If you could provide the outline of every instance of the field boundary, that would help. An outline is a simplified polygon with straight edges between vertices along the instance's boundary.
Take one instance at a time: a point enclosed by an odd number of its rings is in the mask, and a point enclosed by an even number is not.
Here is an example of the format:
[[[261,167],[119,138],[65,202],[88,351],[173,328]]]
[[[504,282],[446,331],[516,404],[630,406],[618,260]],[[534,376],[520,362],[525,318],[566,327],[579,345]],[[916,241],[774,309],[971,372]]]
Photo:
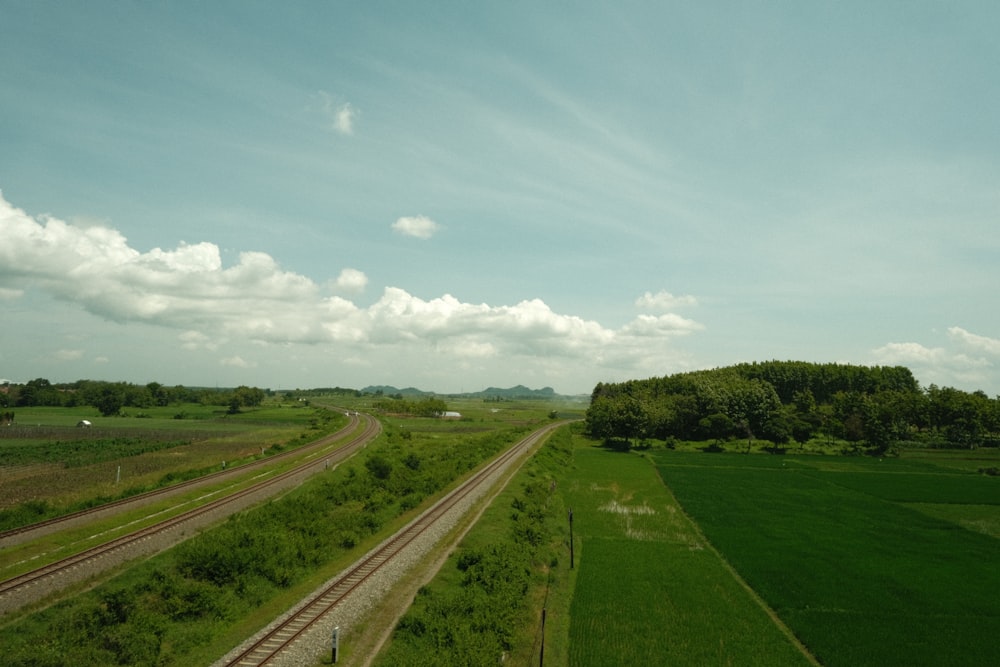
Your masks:
[[[707,547],[719,560],[730,575],[750,596],[753,601],[765,612],[775,625],[790,641],[810,663],[816,667],[822,667],[822,665],[809,649],[781,619],[777,613],[766,602],[742,577],[732,565],[705,535],[698,524],[687,512],[674,495],[672,491],[663,478],[659,468],[653,460],[648,457],[643,456],[653,468],[655,473],[668,494],[675,503],[685,518],[691,525],[694,531]]]

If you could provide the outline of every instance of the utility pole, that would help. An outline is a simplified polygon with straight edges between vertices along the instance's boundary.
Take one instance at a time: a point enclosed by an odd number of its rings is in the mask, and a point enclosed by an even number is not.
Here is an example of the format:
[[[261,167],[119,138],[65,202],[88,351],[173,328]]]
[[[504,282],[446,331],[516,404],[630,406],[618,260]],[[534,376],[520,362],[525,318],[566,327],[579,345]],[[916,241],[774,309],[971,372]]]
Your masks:
[[[570,508],[568,514],[570,537],[570,554],[571,558],[570,565],[570,569],[574,569],[574,551],[573,528],[573,513],[572,508]]]

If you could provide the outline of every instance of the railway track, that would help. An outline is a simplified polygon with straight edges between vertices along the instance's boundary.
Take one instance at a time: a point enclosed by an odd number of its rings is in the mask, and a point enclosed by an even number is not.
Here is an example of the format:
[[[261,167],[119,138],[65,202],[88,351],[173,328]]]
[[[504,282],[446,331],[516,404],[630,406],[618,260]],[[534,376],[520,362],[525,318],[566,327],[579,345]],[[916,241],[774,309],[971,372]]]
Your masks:
[[[271,664],[306,633],[312,629],[335,607],[394,559],[407,547],[470,494],[486,485],[491,485],[495,474],[543,440],[552,431],[563,424],[560,422],[543,427],[520,441],[479,470],[422,514],[351,567],[302,604],[291,614],[233,657],[228,657],[220,664],[242,667],[252,667]]]
[[[289,470],[241,490],[155,524],[128,534],[26,573],[0,582],[0,616],[46,596],[49,591],[90,577],[121,562],[156,552],[174,544],[206,525],[298,484],[317,470],[339,462],[349,457],[378,435],[382,427],[377,421],[365,415],[359,415],[365,422],[364,430],[337,450],[322,457],[316,457],[316,451],[311,455],[311,459]]]
[[[272,466],[274,463],[322,448],[344,437],[356,429],[360,419],[359,415],[352,412],[349,416],[349,423],[343,428],[304,446],[261,459],[168,486],[49,519],[24,526],[0,532],[0,548],[12,546],[61,529],[122,511],[129,507],[134,507],[183,492],[241,476],[247,472]]]

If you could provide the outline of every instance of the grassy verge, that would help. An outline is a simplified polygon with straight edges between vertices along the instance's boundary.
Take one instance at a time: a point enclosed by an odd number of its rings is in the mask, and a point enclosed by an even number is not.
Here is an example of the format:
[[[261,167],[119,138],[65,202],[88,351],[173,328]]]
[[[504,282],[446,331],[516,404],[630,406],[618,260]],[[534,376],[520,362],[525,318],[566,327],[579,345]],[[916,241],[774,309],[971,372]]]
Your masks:
[[[524,430],[510,428],[472,437],[440,434],[425,439],[418,431],[405,438],[393,431],[366,449],[364,454],[322,475],[281,498],[241,514],[163,554],[138,565],[102,585],[47,608],[4,621],[0,634],[6,665],[62,665],[70,655],[75,665],[173,665],[206,664],[236,643],[311,586],[350,559],[457,477],[521,435]]]
[[[692,664],[745,664],[802,665],[810,663],[705,543],[664,487],[652,465],[640,456],[603,451],[568,427],[555,433],[484,513],[432,582],[421,589],[396,629],[390,645],[377,657],[376,665],[453,665],[538,664],[544,651],[544,665]],[[574,532],[573,569],[570,565],[569,507],[573,509]]]
[[[374,662],[378,665],[408,666],[413,665],[494,665],[501,661],[517,665],[530,664],[541,648],[540,610],[548,597],[550,602],[567,590],[566,536],[562,508],[558,494],[553,493],[553,482],[563,471],[571,455],[570,435],[566,427],[554,433],[483,513],[478,522],[448,558],[433,581],[418,590],[412,604],[395,629],[391,641]]]

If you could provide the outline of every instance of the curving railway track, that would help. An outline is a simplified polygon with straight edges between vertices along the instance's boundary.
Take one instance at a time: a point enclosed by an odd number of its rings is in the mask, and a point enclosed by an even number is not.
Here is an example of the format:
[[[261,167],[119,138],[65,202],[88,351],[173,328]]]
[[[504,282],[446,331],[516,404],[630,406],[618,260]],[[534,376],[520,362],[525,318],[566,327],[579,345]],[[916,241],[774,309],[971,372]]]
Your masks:
[[[291,469],[248,487],[175,516],[26,573],[0,582],[0,616],[45,597],[51,592],[88,578],[120,563],[165,549],[193,534],[196,530],[296,485],[319,470],[348,458],[377,436],[382,428],[377,421],[365,415],[358,415],[366,423],[362,432],[328,455],[317,457],[318,450],[312,452],[307,461]],[[328,444],[339,434],[334,434],[317,442]],[[273,462],[276,456],[267,460]]]
[[[249,471],[267,468],[278,462],[320,449],[345,437],[357,428],[360,419],[359,415],[352,413],[346,426],[339,430],[304,446],[223,470],[168,486],[39,522],[0,532],[0,548],[12,546],[59,530],[107,516],[183,492],[241,476]]]
[[[497,475],[507,469],[514,461],[533,448],[564,422],[558,422],[539,429],[515,444],[474,474],[402,529],[322,588],[287,617],[259,636],[248,646],[229,656],[220,664],[243,667],[269,665],[281,660],[281,656],[344,600],[396,558],[412,543],[469,495],[493,485]]]

